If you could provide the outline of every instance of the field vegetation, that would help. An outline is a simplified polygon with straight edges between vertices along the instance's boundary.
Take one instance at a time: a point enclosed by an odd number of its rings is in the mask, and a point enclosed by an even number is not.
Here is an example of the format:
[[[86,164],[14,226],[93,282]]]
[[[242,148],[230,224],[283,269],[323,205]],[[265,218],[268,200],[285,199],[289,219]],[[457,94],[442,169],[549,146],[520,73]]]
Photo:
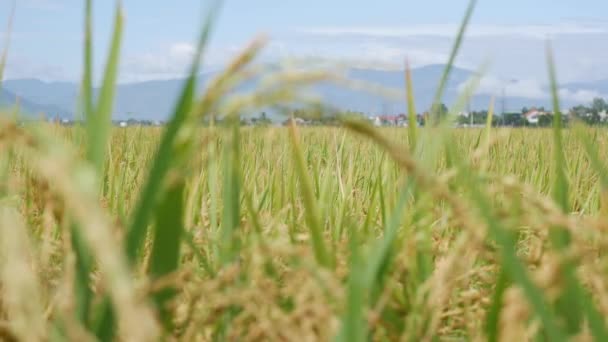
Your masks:
[[[0,117],[0,335],[7,340],[120,340],[131,341],[174,340],[382,341],[389,340],[608,340],[606,321],[608,307],[608,175],[605,162],[608,142],[605,129],[576,125],[563,130],[550,49],[547,62],[554,95],[555,119],[553,129],[516,128],[453,129],[442,119],[423,127],[377,129],[357,120],[343,119],[341,127],[239,127],[238,115],[270,107],[280,110],[297,101],[319,108],[319,104],[299,92],[309,84],[334,78],[321,72],[281,70],[268,74],[251,64],[264,41],[254,40],[201,95],[194,91],[199,62],[215,16],[213,9],[202,32],[194,64],[174,113],[165,127],[111,128],[111,114],[120,52],[122,14],[119,8],[100,95],[92,96],[90,6],[88,1],[85,34],[82,107],[87,124],[71,127],[40,123],[18,124],[11,111]],[[235,95],[231,91],[244,81],[262,73],[264,81],[250,93]],[[448,65],[452,65],[474,6],[471,2]],[[415,118],[415,86],[409,82],[404,94],[408,99],[410,118]],[[479,79],[473,81],[449,113],[459,113]],[[220,126],[201,127],[200,122],[219,113],[227,120]],[[439,104],[449,66],[436,94]]]

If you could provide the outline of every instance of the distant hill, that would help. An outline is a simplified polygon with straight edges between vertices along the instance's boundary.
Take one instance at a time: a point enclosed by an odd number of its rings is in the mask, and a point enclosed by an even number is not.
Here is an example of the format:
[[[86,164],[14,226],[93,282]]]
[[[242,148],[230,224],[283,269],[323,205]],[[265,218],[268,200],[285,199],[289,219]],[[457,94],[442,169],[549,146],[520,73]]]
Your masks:
[[[373,113],[389,111],[393,113],[405,111],[405,80],[403,71],[385,71],[365,69],[352,69],[346,74],[349,79],[377,85],[397,90],[404,95],[397,100],[389,100],[381,96],[364,91],[351,90],[329,84],[324,84],[316,87],[317,92],[329,103],[339,108],[344,109]],[[445,66],[437,65],[432,65],[412,70],[412,75],[417,111],[427,110],[431,105]],[[447,86],[444,101],[448,103],[453,102],[458,93],[458,86],[467,80],[473,73],[465,69],[453,68]]]
[[[65,110],[61,107],[50,104],[46,105],[33,102],[30,99],[21,97],[10,91],[4,89],[0,89],[0,108],[13,107],[17,102],[17,97],[19,100],[19,110],[20,114],[30,118],[37,118],[43,115],[62,117],[71,116],[71,112]]]
[[[79,92],[79,84],[68,82],[46,82],[35,79],[19,79],[6,81],[2,84],[5,89],[18,96],[34,103],[45,106],[53,106],[56,108],[61,108],[64,112],[73,113],[76,107],[76,102]]]
[[[174,106],[182,86],[185,80],[181,79],[142,82],[118,85],[116,95],[114,110],[114,119],[125,119],[129,118],[140,119],[166,119]],[[3,83],[3,87],[13,96],[12,101],[7,99],[9,103],[14,103],[14,94],[19,94],[20,98],[27,100],[49,110],[60,111],[64,117],[73,117],[78,99],[80,85],[76,83],[64,82],[46,82],[34,79],[18,79],[16,80],[8,80]],[[97,93],[97,88],[93,91]]]
[[[596,80],[598,81],[582,82],[576,82],[564,84],[562,87],[571,90],[591,90],[599,92],[601,94],[608,94],[608,80]]]
[[[396,113],[405,111],[404,75],[402,71],[385,71],[369,69],[351,69],[346,73],[349,79],[376,84],[403,92],[403,97],[392,100],[370,93],[348,89],[331,84],[320,84],[313,88],[327,103],[344,110],[352,110],[370,113],[387,112]],[[114,113],[114,119],[140,119],[163,120],[168,119],[184,81],[183,79],[172,79],[123,84],[118,85]],[[78,83],[62,82],[45,82],[35,79],[7,80],[3,84],[5,91],[0,94],[0,104],[14,104],[15,95],[19,95],[23,109],[30,113],[45,112],[55,115],[72,117],[75,111],[79,88]],[[444,65],[430,65],[412,70],[417,111],[426,111],[431,105],[435,92],[444,69]],[[446,104],[453,104],[459,96],[459,86],[473,75],[472,71],[459,68],[453,68],[443,99]],[[504,101],[507,110],[518,110],[523,107],[536,105],[550,107],[549,99],[532,99],[521,97],[507,97]],[[608,95],[608,80],[588,83],[571,83],[564,86],[571,90],[594,90]],[[473,98],[471,102],[471,109],[488,108],[490,96],[480,95]],[[201,75],[199,86],[205,84],[215,73]],[[498,98],[496,104],[497,112],[502,110],[503,99]],[[564,100],[561,105],[569,107],[575,104]],[[242,88],[248,89],[254,85],[250,82]]]

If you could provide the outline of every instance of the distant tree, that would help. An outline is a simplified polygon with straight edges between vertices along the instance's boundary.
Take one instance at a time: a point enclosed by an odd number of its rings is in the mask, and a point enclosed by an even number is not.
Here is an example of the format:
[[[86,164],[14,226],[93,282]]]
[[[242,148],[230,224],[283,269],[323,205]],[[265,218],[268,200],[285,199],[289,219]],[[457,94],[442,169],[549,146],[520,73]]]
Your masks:
[[[521,113],[524,114],[528,112],[529,112],[529,108],[524,106],[521,110]]]
[[[599,98],[597,97],[592,100],[591,108],[595,111],[601,111],[606,110],[608,109],[608,105],[606,101],[602,98]]]
[[[488,115],[488,111],[486,110],[483,111],[473,112],[473,120],[474,124],[485,124],[487,120]]]
[[[267,116],[266,112],[262,112],[261,115],[260,119],[261,119],[262,122],[270,121],[269,120]]]
[[[520,113],[504,113],[501,118],[502,124],[506,126],[511,126],[516,127],[523,126],[527,123],[526,122],[522,114]]]
[[[438,122],[440,121],[447,116],[448,112],[448,110],[447,106],[443,103],[439,104],[433,104],[430,110],[430,116],[432,121]]]
[[[425,126],[427,121],[429,117],[429,113],[427,112],[423,112],[425,113],[420,114],[417,116],[417,120],[420,126]]]
[[[570,109],[570,115],[574,118],[581,121],[585,122],[586,124],[593,125],[599,124],[601,121],[600,113],[608,109],[608,105],[604,99],[597,98],[593,100],[591,107],[588,107],[581,105],[576,106]]]
[[[592,102],[592,107],[591,105],[592,113],[598,115],[598,120],[599,118],[599,113],[606,111],[608,111],[608,103],[602,98],[594,98]]]
[[[543,127],[547,127],[552,125],[554,116],[550,114],[545,114],[547,115],[543,115],[539,116],[538,126]]]
[[[262,112],[259,118],[255,119],[255,121],[251,121],[257,125],[270,125],[272,122],[268,117],[266,113],[267,112]]]
[[[470,121],[469,116],[473,114],[469,112],[467,116],[461,115],[460,114],[457,118],[457,123],[460,125],[466,125],[470,124]]]
[[[587,114],[591,112],[591,109],[583,105],[578,105],[570,109],[570,115],[574,117],[582,120],[583,119],[587,116]]]
[[[462,124],[460,125],[469,124],[485,124],[487,120],[488,115],[488,111],[486,110],[482,110],[484,111],[475,111],[471,112],[466,116],[460,115],[457,119],[457,123]]]

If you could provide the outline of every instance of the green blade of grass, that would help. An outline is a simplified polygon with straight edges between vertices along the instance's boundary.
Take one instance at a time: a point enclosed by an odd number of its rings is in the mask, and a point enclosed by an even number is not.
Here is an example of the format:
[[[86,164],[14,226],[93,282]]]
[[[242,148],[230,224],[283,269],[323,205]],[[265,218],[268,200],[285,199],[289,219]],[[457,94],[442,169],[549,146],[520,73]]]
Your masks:
[[[443,95],[449,79],[450,74],[468,26],[476,5],[477,0],[470,0],[455,40],[448,60],[436,91],[433,102],[433,106],[438,106],[441,102]],[[436,125],[440,121],[438,117],[439,113],[431,113],[431,117],[432,123]]]
[[[497,342],[499,338],[499,327],[500,315],[502,307],[503,301],[503,295],[505,291],[508,287],[509,281],[507,274],[505,270],[501,268],[499,272],[498,278],[494,292],[489,310],[486,316],[485,328],[487,337],[489,342]]]
[[[212,239],[216,242],[212,245],[210,253],[215,257],[209,262],[215,270],[217,265],[212,263],[217,260],[218,260],[219,252],[217,245],[218,223],[218,206],[219,198],[217,186],[218,182],[217,178],[218,170],[217,160],[218,150],[216,143],[210,143],[207,149],[208,161],[206,166],[208,175],[207,180],[207,187],[209,195],[209,230],[213,237]],[[209,135],[215,134],[216,130],[213,116],[210,119]]]
[[[201,57],[209,36],[216,13],[221,2],[217,1],[212,9],[202,29],[199,41],[194,56],[189,76],[184,86],[173,115],[168,124],[162,138],[148,175],[147,181],[144,185],[132,216],[126,238],[125,252],[130,262],[135,263],[142,244],[147,234],[148,225],[152,217],[162,187],[163,181],[170,169],[173,153],[173,146],[180,128],[185,121],[188,113],[192,106],[198,71]],[[112,340],[115,332],[115,314],[110,302],[106,300],[101,305],[99,309],[99,316],[96,327],[96,336],[103,341]]]
[[[602,159],[596,145],[596,141],[593,140],[583,128],[584,126],[580,123],[575,125],[573,130],[578,139],[582,142],[591,165],[594,170],[598,174],[601,186],[604,191],[608,191],[608,168],[605,163]]]
[[[179,179],[172,184],[166,192],[164,198],[160,203],[156,212],[155,221],[154,238],[150,258],[150,267],[149,272],[151,276],[152,280],[161,278],[177,271],[179,266],[180,250],[180,244],[183,234],[184,228],[183,224],[184,208],[184,195],[185,183],[183,179]],[[173,323],[172,315],[167,305],[174,297],[177,292],[175,288],[165,288],[154,294],[153,298],[159,310],[160,318],[164,325],[167,331],[171,331]]]
[[[154,210],[161,188],[162,182],[170,169],[173,156],[173,146],[180,129],[185,122],[192,107],[198,72],[203,50],[206,45],[219,4],[212,8],[201,34],[193,60],[189,75],[176,106],[174,113],[167,125],[154,159],[146,182],[143,187],[127,233],[126,252],[131,262],[135,262],[140,249],[147,233],[147,228]]]
[[[431,239],[429,234],[424,234],[423,238],[417,242],[417,247],[415,251],[417,283],[416,281],[413,286],[416,287],[424,283],[432,273],[433,265],[433,261],[430,252]],[[410,144],[410,152],[413,156],[418,146],[417,125],[417,115],[415,107],[415,100],[413,90],[414,85],[412,81],[411,70],[409,63],[406,64],[406,78],[408,113],[408,140]],[[412,191],[415,204],[420,201],[421,195],[416,187]],[[420,212],[414,209],[412,224],[417,222],[421,216]]]
[[[386,198],[384,193],[384,189],[383,180],[381,169],[380,166],[383,164],[380,164],[379,167],[378,174],[379,172],[378,187],[378,192],[379,206],[381,217],[382,226],[385,228],[389,227],[388,226],[388,216],[387,211],[388,211],[385,201],[386,203]]]
[[[556,317],[544,299],[542,291],[534,284],[527,273],[525,268],[517,257],[514,240],[491,213],[491,210],[487,204],[488,199],[481,195],[478,190],[473,190],[472,195],[490,229],[489,231],[491,236],[501,248],[501,254],[503,267],[508,271],[510,277],[521,286],[526,296],[532,307],[541,320],[543,325],[544,330],[549,338],[553,341],[565,341],[565,334],[557,323]]]
[[[216,277],[212,266],[208,258],[201,252],[200,247],[196,245],[195,239],[193,235],[190,231],[186,230],[183,233],[183,240],[192,251],[194,255],[197,260],[209,277]]]
[[[94,109],[93,100],[92,78],[93,70],[92,25],[92,0],[86,0],[85,5],[85,19],[84,52],[82,90],[82,99],[81,100],[83,108],[85,121],[92,119]]]
[[[517,257],[516,246],[517,242],[512,233],[506,230],[492,212],[489,199],[484,195],[478,187],[478,182],[466,163],[456,158],[463,185],[469,189],[471,198],[476,205],[482,217],[488,226],[490,236],[501,248],[502,266],[508,273],[508,277],[521,286],[529,302],[532,306],[543,323],[544,333],[552,340],[563,340],[567,337],[566,332],[571,333],[572,328],[569,324],[567,331],[564,332],[553,311],[548,305],[541,292],[534,284],[527,274],[525,267]],[[576,281],[573,283],[567,272],[568,291],[564,303],[577,304],[576,298],[581,292],[573,292],[579,288],[575,286]],[[446,143],[446,152],[456,155],[453,144]],[[565,314],[560,310],[559,314]],[[564,317],[568,320],[571,317]]]
[[[94,317],[93,328],[96,337],[99,341],[108,342],[115,340],[116,328],[116,315],[109,296],[105,296],[102,301],[99,305],[97,312],[97,317]]]
[[[608,332],[603,317],[594,305],[590,296],[577,279],[575,265],[567,259],[562,267],[565,277],[565,287],[556,304],[559,312],[566,320],[568,332],[572,334],[578,333],[582,326],[583,318],[579,312],[584,312],[588,320],[591,332],[597,340],[608,340]],[[547,60],[554,111],[553,133],[554,143],[554,183],[553,196],[555,201],[564,213],[568,213],[570,209],[568,201],[568,183],[565,170],[566,162],[562,140],[562,115],[560,111],[557,80],[553,56],[551,48],[548,43],[547,48]],[[570,234],[564,227],[553,227],[550,232],[550,237],[557,250],[564,251],[570,243]]]
[[[292,119],[289,128],[295,162],[296,163],[295,170],[301,182],[300,187],[301,194],[303,198],[305,209],[305,217],[311,235],[312,245],[317,262],[321,265],[328,268],[333,267],[333,260],[328,251],[323,237],[324,225],[320,216],[311,180],[307,170],[307,165],[304,158],[298,137],[295,125]]]
[[[554,109],[553,126],[553,134],[554,172],[554,180],[553,197],[564,213],[569,211],[568,194],[568,182],[565,169],[566,163],[563,149],[562,134],[562,114],[560,109],[556,75],[553,57],[549,44],[547,47],[547,61],[548,65],[553,109]],[[565,240],[563,244],[568,243]]]
[[[409,63],[406,63],[405,80],[406,78],[406,97],[408,108],[408,137],[409,147],[412,152],[416,150],[417,138],[417,115],[415,105],[413,85],[410,66]]]
[[[492,128],[492,124],[494,113],[494,97],[491,97],[486,122],[486,139],[485,144],[487,149],[488,148],[490,147],[491,137]]]
[[[161,141],[157,154],[149,174],[148,179],[141,193],[139,201],[135,210],[130,228],[127,233],[127,248],[126,252],[131,262],[135,262],[143,242],[147,233],[147,228],[157,203],[157,199],[161,192],[163,179],[164,179],[171,167],[171,162],[173,158],[173,142],[181,125],[183,124],[186,114],[191,108],[194,92],[196,75],[191,74],[188,80],[174,116],[170,122]]]
[[[12,157],[12,153],[8,153],[5,157],[5,155],[0,156],[0,198],[8,196],[8,185],[10,174],[10,165]]]
[[[566,164],[563,148],[562,137],[562,118],[559,103],[556,75],[552,53],[549,45],[547,45],[547,61],[553,107],[554,111],[553,122],[553,198],[564,213],[569,213],[568,194],[568,183],[565,170]],[[568,263],[564,266],[566,274],[566,286],[556,303],[557,310],[566,319],[567,329],[570,334],[575,334],[580,330],[583,318],[578,313],[581,309],[579,300],[576,296],[576,290],[572,287],[577,287],[574,277],[572,266]],[[550,232],[550,237],[556,249],[562,250],[570,244],[570,236],[568,231],[562,227],[553,227]]]
[[[413,179],[409,179],[405,185],[403,185],[399,193],[398,201],[388,221],[384,230],[384,237],[373,250],[365,274],[365,279],[366,287],[370,289],[370,299],[372,306],[382,291],[385,282],[386,276],[392,263],[395,252],[399,247],[398,234],[400,226],[404,216],[404,210],[407,204],[407,200],[411,194],[414,184]]]
[[[108,114],[101,110],[94,114],[92,92],[92,0],[87,0],[85,4],[85,30],[83,88],[82,100],[85,105],[85,116],[87,124],[87,158],[95,166],[97,179],[103,180],[103,166],[111,119]],[[92,305],[93,293],[90,287],[90,275],[94,268],[94,261],[81,234],[81,229],[74,223],[71,230],[71,241],[76,257],[74,286],[76,294],[76,315],[86,328],[91,328],[90,310]],[[110,52],[107,63],[103,86],[106,92],[101,100],[106,102],[105,106],[112,107],[122,32],[122,15],[120,6],[117,6]],[[110,110],[102,109],[108,112]]]
[[[342,319],[342,326],[339,334],[336,339],[336,342],[348,342],[365,341],[367,333],[367,325],[365,321],[365,275],[363,271],[365,266],[361,255],[358,232],[352,229],[349,242],[350,248],[350,269],[348,281],[346,310]]]
[[[368,238],[370,235],[370,228],[372,220],[376,213],[376,195],[378,192],[379,181],[379,176],[377,176],[374,181],[370,193],[371,195],[370,202],[367,213],[365,217],[364,223],[362,229],[365,238]]]
[[[232,138],[228,146],[224,147],[222,200],[223,204],[220,237],[221,248],[220,253],[220,261],[224,265],[234,262],[238,256],[240,247],[240,240],[237,232],[240,225],[240,167],[240,136],[239,119],[235,117],[232,121]]]
[[[93,296],[93,293],[90,287],[90,275],[94,268],[94,261],[86,246],[84,239],[81,234],[81,229],[74,223],[72,223],[71,230],[71,243],[76,257],[75,264],[75,269],[74,288],[76,299],[76,305],[75,312],[76,316],[85,327],[90,328],[90,313]]]
[[[512,233],[503,227],[501,221],[495,217],[490,205],[491,201],[480,191],[478,181],[466,163],[462,160],[458,158],[453,158],[457,165],[462,185],[468,189],[472,201],[476,206],[482,218],[487,224],[489,237],[500,247],[500,251],[502,266],[507,273],[508,279],[511,279],[521,287],[528,301],[533,309],[539,317],[542,323],[544,331],[551,341],[566,341],[566,335],[559,324],[556,316],[544,297],[542,292],[533,282],[529,276],[525,267],[517,256],[516,246],[517,242]],[[454,156],[457,156],[454,146],[446,141],[446,151]]]
[[[256,211],[253,201],[252,197],[250,192],[245,192],[245,202],[247,211],[251,219],[254,230],[258,238],[262,239],[262,232],[263,234],[262,226],[260,222],[259,217],[260,205],[258,205],[258,209]],[[265,197],[268,192],[268,188],[264,191],[264,195],[260,203],[262,203]]]
[[[546,301],[541,290],[532,281],[525,267],[517,256],[516,247],[516,242],[511,233],[502,226],[501,221],[496,218],[490,205],[491,201],[480,191],[474,173],[459,158],[455,158],[454,146],[446,140],[444,144],[447,152],[452,154],[452,159],[458,167],[461,181],[463,187],[469,189],[468,193],[485,223],[488,227],[489,236],[499,247],[502,263],[510,278],[522,288],[525,296],[540,319],[548,337],[553,341],[565,341],[566,336],[558,323],[554,313]],[[388,152],[392,158],[406,167],[411,161],[403,157],[403,150],[395,146],[383,136],[367,125],[349,123],[348,127],[374,140]],[[426,184],[418,184],[422,187]]]
[[[482,160],[481,169],[484,173],[488,168],[490,148],[491,146],[492,122],[492,117],[493,119],[495,100],[493,95],[490,100],[487,119],[486,121],[485,136],[484,144],[483,146],[485,154],[485,158]],[[479,142],[480,137],[481,139],[481,133],[478,139],[478,146]]]
[[[114,25],[114,30],[111,43],[110,52],[107,61],[102,85],[95,113],[87,118],[88,149],[87,154],[88,159],[94,166],[100,179],[103,179],[102,175],[105,161],[107,146],[110,134],[112,114],[120,54],[123,26],[123,18],[122,9],[119,4],[116,9]],[[91,98],[91,94],[87,94],[84,99],[85,107],[90,106]],[[85,45],[86,54],[91,54],[89,43],[88,41]],[[85,92],[89,90],[90,84],[84,84]],[[85,71],[85,79],[89,77],[90,70]],[[91,62],[89,56],[85,58],[85,64]],[[87,11],[90,11],[90,3],[87,3]],[[90,78],[85,81],[90,83]]]
[[[541,290],[535,285],[528,274],[526,269],[517,256],[516,247],[516,242],[511,233],[504,228],[500,221],[494,215],[490,206],[491,201],[479,190],[477,182],[474,179],[470,169],[460,162],[460,174],[463,181],[463,185],[468,188],[472,200],[475,204],[482,218],[487,223],[489,236],[500,246],[501,263],[510,278],[521,287],[529,303],[540,319],[543,325],[544,331],[552,341],[566,341],[566,336],[558,323],[555,315],[546,301]],[[446,144],[448,150],[454,151],[450,144]]]

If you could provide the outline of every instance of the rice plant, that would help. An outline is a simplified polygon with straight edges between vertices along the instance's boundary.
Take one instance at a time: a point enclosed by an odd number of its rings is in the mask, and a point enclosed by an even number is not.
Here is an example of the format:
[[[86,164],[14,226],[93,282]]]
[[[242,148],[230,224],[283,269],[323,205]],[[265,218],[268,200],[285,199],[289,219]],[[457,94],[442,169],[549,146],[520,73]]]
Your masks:
[[[6,340],[202,340],[343,340],[502,340],[607,340],[608,305],[608,235],[608,181],[606,160],[608,138],[603,129],[575,125],[565,130],[561,125],[556,73],[548,47],[548,73],[554,95],[555,123],[552,129],[492,128],[490,113],[486,129],[454,130],[440,120],[425,128],[374,128],[367,123],[344,118],[342,127],[298,127],[292,119],[290,127],[239,127],[239,115],[263,108],[288,108],[292,103],[317,104],[300,90],[316,82],[338,80],[330,74],[283,69],[265,72],[253,63],[266,40],[256,38],[200,94],[195,86],[219,4],[212,8],[203,26],[188,78],[168,124],[161,128],[112,128],[110,115],[114,97],[122,36],[122,10],[118,5],[100,96],[92,96],[91,0],[87,0],[81,106],[87,123],[73,128],[44,123],[21,125],[8,114],[0,116],[0,336]],[[438,104],[476,3],[472,1],[466,12],[435,100]],[[406,96],[410,118],[415,117],[415,86],[406,67]],[[241,83],[260,77],[264,82],[246,94],[233,92]],[[451,111],[456,113],[475,89],[475,78]]]

